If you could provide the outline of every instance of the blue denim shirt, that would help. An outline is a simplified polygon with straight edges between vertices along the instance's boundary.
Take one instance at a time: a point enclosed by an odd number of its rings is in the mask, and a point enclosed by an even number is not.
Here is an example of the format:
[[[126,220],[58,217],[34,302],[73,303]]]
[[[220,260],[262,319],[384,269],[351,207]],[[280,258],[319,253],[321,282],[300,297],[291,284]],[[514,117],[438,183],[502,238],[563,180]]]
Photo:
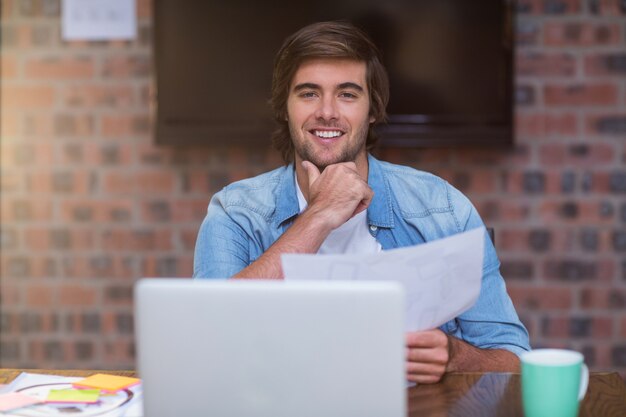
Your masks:
[[[233,183],[214,195],[209,204],[208,211],[199,231],[195,250],[194,278],[224,278],[233,276],[261,256],[290,226],[299,212],[293,165],[288,165],[256,177]],[[374,191],[373,199],[366,212],[371,234],[378,240],[384,250],[420,244],[484,225],[474,207],[464,195],[439,177],[407,167],[379,161],[369,154],[368,184]],[[475,305],[457,318],[444,324],[440,329],[479,348],[506,349],[518,355],[530,349],[528,333],[520,321],[506,290],[504,281],[499,271],[500,263],[490,237],[485,233],[485,249],[481,293]]]

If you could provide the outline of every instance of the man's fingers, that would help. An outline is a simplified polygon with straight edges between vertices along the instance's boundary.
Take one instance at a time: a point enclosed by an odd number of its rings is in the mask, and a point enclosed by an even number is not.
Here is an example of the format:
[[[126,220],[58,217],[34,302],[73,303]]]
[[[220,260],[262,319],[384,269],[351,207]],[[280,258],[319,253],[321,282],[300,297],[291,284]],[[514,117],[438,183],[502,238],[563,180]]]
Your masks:
[[[374,193],[373,192],[369,187],[367,187],[366,194],[366,196],[360,201],[351,217],[353,217],[357,214],[367,209],[369,206],[373,198]]]
[[[307,200],[311,208],[315,207],[315,213],[322,213],[328,226],[332,229],[339,227],[356,214],[367,209],[373,197],[373,192],[364,179],[359,175],[354,162],[347,162],[328,165],[321,173],[317,167],[309,161],[302,161],[302,167],[306,172],[308,183],[308,195]]]
[[[440,346],[448,344],[447,337],[445,333],[438,329],[425,331],[413,332],[406,333],[406,343],[407,347],[420,348],[426,348]]]
[[[364,203],[364,201],[360,201],[353,213],[351,217],[353,217],[359,213],[365,210],[366,210],[369,205],[369,203]]]
[[[406,380],[423,384],[430,384],[439,382],[445,373],[445,366],[438,364],[433,364],[417,363],[407,362],[406,375]]]
[[[406,367],[406,371],[407,375],[442,375],[445,371],[445,366],[438,364],[416,363],[411,362],[407,362]]]
[[[308,161],[303,161],[302,163],[302,167],[304,168],[307,173],[309,186],[315,182],[320,175],[320,172],[316,166],[312,163]]]
[[[406,379],[409,381],[425,384],[436,383],[440,381],[446,370],[446,364],[434,363],[406,362]]]
[[[406,333],[406,343],[407,345],[406,354],[407,380],[420,383],[435,383],[439,381],[446,370],[450,357],[447,335],[440,330],[436,329],[434,330]]]
[[[411,382],[414,382],[420,384],[435,384],[439,382],[442,378],[443,375],[435,375],[415,374],[407,374],[406,379]]]
[[[406,357],[407,361],[411,362],[420,363],[428,363],[447,364],[449,357],[448,350],[440,348],[435,349],[427,348],[426,349],[422,348],[415,349],[411,349],[407,349]]]

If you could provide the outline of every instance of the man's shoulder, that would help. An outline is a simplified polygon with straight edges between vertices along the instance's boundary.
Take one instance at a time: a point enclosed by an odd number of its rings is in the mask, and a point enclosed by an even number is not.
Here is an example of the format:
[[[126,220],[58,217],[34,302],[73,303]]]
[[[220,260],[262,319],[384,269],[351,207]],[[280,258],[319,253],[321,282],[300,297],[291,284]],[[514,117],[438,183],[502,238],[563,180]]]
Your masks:
[[[434,191],[446,193],[450,185],[446,180],[434,174],[404,165],[399,165],[384,161],[377,161],[387,180],[392,186],[395,185],[405,186],[409,188],[415,188],[417,191],[430,192]]]
[[[293,170],[291,165],[280,167],[268,172],[263,173],[253,177],[237,181],[230,184],[214,195],[214,199],[217,201],[226,209],[238,207],[253,211],[266,217],[270,215],[276,209],[277,199],[284,189],[289,188],[290,175],[293,175]]]
[[[231,192],[245,192],[250,191],[271,189],[283,181],[285,176],[288,175],[287,171],[290,166],[282,166],[275,169],[252,177],[236,181],[226,186],[222,191]]]
[[[395,164],[390,162],[378,160],[377,162],[379,165],[381,170],[385,173],[387,177],[391,177],[395,180],[407,180],[413,182],[418,181],[437,186],[445,186],[448,184],[446,180],[432,173],[416,169],[408,166]]]
[[[385,178],[391,192],[401,209],[415,214],[415,211],[422,212],[449,211],[460,204],[464,205],[467,201],[466,197],[444,179],[432,173],[420,170],[407,166],[395,164],[384,161],[377,161],[381,172]]]

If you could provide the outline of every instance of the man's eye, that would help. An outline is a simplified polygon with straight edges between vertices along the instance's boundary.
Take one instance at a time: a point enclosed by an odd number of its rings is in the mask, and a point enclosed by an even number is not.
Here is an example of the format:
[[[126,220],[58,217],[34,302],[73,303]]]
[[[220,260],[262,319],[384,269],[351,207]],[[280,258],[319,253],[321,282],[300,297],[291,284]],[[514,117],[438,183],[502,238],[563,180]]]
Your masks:
[[[312,98],[316,96],[315,92],[304,92],[300,94],[300,97],[305,98]]]
[[[342,92],[339,97],[351,99],[357,98],[357,95],[354,94],[349,92]]]

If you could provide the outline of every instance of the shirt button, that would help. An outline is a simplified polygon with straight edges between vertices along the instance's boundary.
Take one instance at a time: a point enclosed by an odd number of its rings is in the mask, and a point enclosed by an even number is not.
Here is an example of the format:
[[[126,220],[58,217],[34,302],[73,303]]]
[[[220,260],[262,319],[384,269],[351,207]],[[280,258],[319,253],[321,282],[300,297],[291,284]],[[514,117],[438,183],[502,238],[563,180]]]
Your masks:
[[[370,229],[371,231],[375,231],[377,230],[377,226],[373,225],[370,225]]]

